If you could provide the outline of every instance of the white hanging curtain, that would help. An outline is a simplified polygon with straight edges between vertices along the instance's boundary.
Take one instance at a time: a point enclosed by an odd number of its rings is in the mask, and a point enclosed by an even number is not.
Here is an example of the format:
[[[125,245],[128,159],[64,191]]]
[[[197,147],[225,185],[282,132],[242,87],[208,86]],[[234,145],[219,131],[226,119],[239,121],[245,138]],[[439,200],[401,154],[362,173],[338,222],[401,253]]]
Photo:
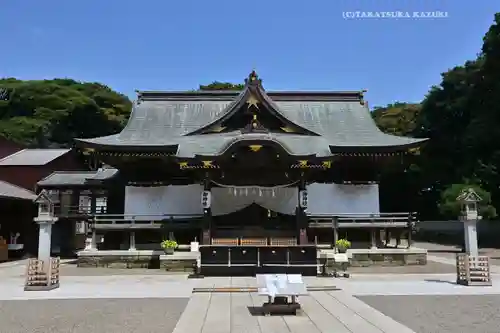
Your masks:
[[[127,186],[125,190],[125,214],[129,216],[134,216],[138,220],[156,220],[175,215],[174,218],[182,218],[191,215],[195,215],[202,214],[201,199],[202,187],[198,184],[191,184],[193,185],[177,186],[141,187]]]
[[[294,214],[297,205],[298,191],[296,187],[220,187],[212,189],[212,214],[215,216],[229,214],[240,210],[254,203],[259,205],[269,210],[290,215]]]

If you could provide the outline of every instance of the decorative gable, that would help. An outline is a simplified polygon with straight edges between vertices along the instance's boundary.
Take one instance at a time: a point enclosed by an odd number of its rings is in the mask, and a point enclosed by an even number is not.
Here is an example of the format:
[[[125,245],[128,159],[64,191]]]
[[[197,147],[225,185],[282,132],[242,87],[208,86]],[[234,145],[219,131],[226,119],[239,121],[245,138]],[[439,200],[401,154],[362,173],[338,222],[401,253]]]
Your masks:
[[[262,86],[262,81],[258,77],[255,71],[252,71],[245,81],[245,88],[236,99],[228,107],[223,116],[216,120],[212,123],[190,134],[222,133],[241,130],[244,133],[259,133],[274,132],[313,135],[318,135],[292,122],[278,109],[276,105],[266,93]]]
[[[42,190],[39,194],[34,200],[34,203],[39,204],[45,204],[52,205],[53,203],[48,194],[47,190]]]
[[[476,192],[473,188],[465,188],[460,194],[457,198],[457,201],[464,203],[474,203],[482,201],[482,199]]]

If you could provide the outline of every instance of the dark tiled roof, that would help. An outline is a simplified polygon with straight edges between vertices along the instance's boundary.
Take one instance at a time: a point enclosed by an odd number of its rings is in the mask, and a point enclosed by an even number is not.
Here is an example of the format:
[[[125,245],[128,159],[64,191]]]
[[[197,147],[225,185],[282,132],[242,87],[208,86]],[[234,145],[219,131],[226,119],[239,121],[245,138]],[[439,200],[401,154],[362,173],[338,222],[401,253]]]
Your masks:
[[[321,157],[330,155],[330,146],[338,149],[367,148],[394,149],[412,146],[426,140],[394,136],[380,132],[370,114],[367,104],[362,102],[362,92],[270,92],[265,96],[270,98],[273,106],[277,112],[294,124],[320,136],[310,136],[284,133],[254,134],[243,134],[239,131],[219,134],[189,135],[224,117],[231,109],[234,104],[245,92],[211,91],[211,92],[139,92],[139,101],[134,107],[128,123],[121,133],[104,137],[78,140],[85,144],[116,147],[161,147],[178,145],[177,157],[191,157],[197,154],[210,155],[219,153],[230,142],[257,138],[278,142],[293,155],[301,155],[316,154]]]
[[[10,183],[4,181],[0,181],[0,198],[9,198],[18,199],[33,200],[37,198],[36,194],[30,191]]]
[[[56,186],[61,186],[84,185],[93,180],[105,180],[110,178],[117,174],[118,170],[116,169],[100,169],[96,171],[57,171],[46,177],[38,182],[37,185],[41,187]]]
[[[38,166],[45,165],[67,153],[72,149],[24,149],[19,151],[0,160],[0,166]]]

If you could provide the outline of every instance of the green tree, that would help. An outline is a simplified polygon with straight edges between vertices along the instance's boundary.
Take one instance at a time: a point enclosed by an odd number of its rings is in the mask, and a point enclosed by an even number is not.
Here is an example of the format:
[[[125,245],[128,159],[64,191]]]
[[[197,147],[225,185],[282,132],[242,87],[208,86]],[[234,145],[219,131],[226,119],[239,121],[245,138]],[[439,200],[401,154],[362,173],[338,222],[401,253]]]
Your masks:
[[[107,135],[119,132],[123,127],[130,113],[132,104],[128,98],[99,83],[83,83],[68,79],[39,80],[25,81],[10,78],[0,80],[0,135],[19,143],[33,147],[69,147],[73,145],[73,137],[93,137]]]
[[[239,91],[243,90],[245,85],[243,84],[235,84],[227,82],[223,82],[215,81],[207,85],[200,85],[199,88],[200,91],[205,91],[216,90],[225,91],[223,90],[230,91]]]
[[[497,216],[496,209],[491,204],[491,197],[490,193],[480,187],[478,184],[453,184],[447,187],[445,191],[442,192],[439,207],[441,214],[448,219],[454,219],[458,218],[462,210],[461,203],[457,201],[457,197],[462,193],[462,191],[468,188],[472,188],[482,199],[478,204],[478,210],[480,215],[485,219],[495,218]]]
[[[424,147],[419,165],[422,171],[422,188],[426,189],[426,204],[431,206],[440,201],[441,193],[453,184],[462,184],[466,178],[491,194],[492,204],[498,211],[500,207],[500,176],[497,169],[500,164],[500,133],[498,129],[500,122],[500,14],[496,14],[494,22],[484,37],[482,51],[475,60],[468,61],[462,66],[458,66],[443,74],[440,85],[432,88],[424,100],[417,120],[416,135],[430,138],[429,143]]]
[[[390,134],[402,136],[413,136],[417,124],[416,120],[421,109],[421,104],[411,104],[398,102],[394,104],[390,104],[385,107],[375,107],[371,114],[377,125],[383,132]]]

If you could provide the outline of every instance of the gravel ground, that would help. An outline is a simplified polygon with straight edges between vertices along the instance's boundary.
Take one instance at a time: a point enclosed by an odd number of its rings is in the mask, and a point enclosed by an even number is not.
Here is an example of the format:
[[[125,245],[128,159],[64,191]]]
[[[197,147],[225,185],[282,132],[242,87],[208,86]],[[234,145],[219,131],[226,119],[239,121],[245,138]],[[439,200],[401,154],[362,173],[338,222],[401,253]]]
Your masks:
[[[0,332],[5,333],[113,333],[171,333],[185,308],[189,298],[170,299],[90,299],[68,300],[41,300],[19,301],[0,301]]]
[[[359,296],[358,298],[379,311],[399,322],[409,327],[417,333],[498,333],[500,330],[500,295],[463,295],[459,296]]]

